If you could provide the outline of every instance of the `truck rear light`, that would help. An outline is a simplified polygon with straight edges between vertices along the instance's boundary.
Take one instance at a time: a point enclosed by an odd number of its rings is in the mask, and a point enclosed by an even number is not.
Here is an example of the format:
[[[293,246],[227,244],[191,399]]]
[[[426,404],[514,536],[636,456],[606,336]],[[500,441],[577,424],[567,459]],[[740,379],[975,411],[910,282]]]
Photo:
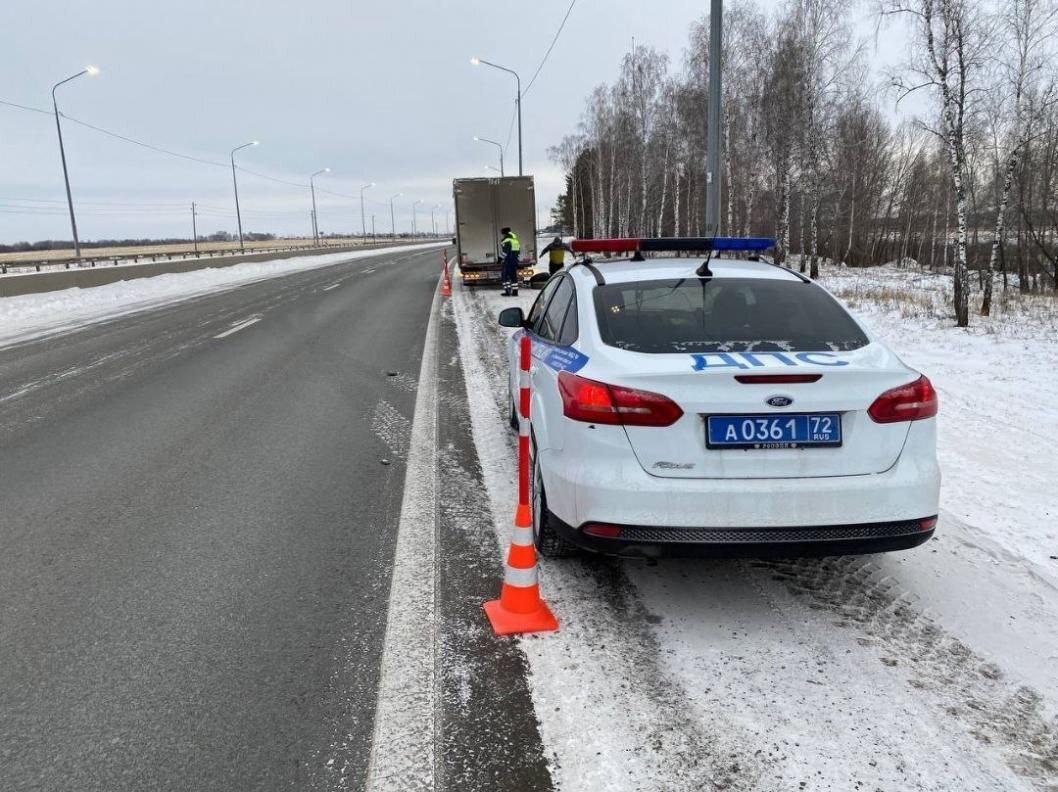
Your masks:
[[[936,416],[938,411],[938,396],[930,381],[924,375],[913,382],[892,389],[880,395],[868,409],[868,414],[874,422],[883,424],[919,420]]]
[[[602,538],[607,538],[611,539],[620,537],[622,533],[621,527],[616,525],[599,523],[588,523],[582,528],[582,532],[587,535]]]
[[[747,384],[780,384],[803,383],[812,383],[821,379],[822,374],[763,374],[759,375],[736,375],[735,380],[740,383]]]
[[[664,427],[672,425],[683,415],[682,409],[670,399],[660,394],[598,382],[563,371],[559,373],[558,382],[563,404],[564,415],[572,420],[611,425]]]

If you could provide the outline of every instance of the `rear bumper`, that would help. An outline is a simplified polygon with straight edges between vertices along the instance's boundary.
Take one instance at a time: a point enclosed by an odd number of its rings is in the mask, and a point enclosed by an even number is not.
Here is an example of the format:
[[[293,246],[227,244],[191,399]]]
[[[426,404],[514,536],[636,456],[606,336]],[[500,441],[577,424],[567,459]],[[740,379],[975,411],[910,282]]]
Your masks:
[[[469,285],[497,285],[502,283],[502,269],[498,267],[485,269],[460,269],[459,274],[464,284]],[[532,266],[521,266],[518,271],[519,280],[524,283],[528,283],[535,271]]]
[[[897,522],[788,528],[679,528],[644,526],[606,526],[611,529],[620,529],[620,536],[613,538],[591,535],[597,524],[588,523],[576,529],[558,520],[554,520],[556,530],[569,542],[592,552],[627,557],[657,558],[664,557],[790,557],[854,555],[910,549],[927,541],[934,535],[935,516],[918,520]]]
[[[934,427],[924,420],[911,430],[899,459],[889,470],[875,474],[829,477],[750,479],[694,479],[648,475],[631,452],[619,427],[575,428],[567,440],[567,451],[541,450],[541,467],[551,513],[564,524],[557,527],[571,543],[599,552],[638,555],[685,555],[698,554],[757,555],[776,553],[788,555],[849,554],[905,549],[927,541],[933,528],[922,529],[918,522],[939,512],[940,471],[936,461]],[[589,537],[582,529],[591,522],[621,527],[620,538]]]

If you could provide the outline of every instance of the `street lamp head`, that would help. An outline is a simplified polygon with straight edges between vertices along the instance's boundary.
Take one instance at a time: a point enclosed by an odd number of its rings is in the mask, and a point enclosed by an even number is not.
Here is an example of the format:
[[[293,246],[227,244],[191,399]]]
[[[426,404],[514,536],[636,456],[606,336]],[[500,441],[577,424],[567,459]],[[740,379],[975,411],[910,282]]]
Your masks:
[[[324,168],[323,171],[324,173],[328,173],[330,172],[330,168],[328,167],[326,168]]]
[[[93,65],[87,65],[84,70],[88,76],[96,76],[100,73],[100,69]]]
[[[260,141],[256,140],[252,140],[250,144],[252,146],[256,146],[260,145]]]
[[[479,58],[475,56],[470,59],[471,64],[476,66],[480,65],[480,60]]]

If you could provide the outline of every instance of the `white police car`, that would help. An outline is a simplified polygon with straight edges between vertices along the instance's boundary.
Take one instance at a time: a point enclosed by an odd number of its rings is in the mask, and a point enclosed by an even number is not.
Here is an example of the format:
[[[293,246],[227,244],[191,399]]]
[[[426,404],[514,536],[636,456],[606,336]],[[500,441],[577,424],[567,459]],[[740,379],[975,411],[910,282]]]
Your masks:
[[[934,533],[940,481],[935,445],[937,396],[927,377],[910,368],[858,322],[825,289],[794,271],[757,260],[715,258],[717,252],[731,250],[758,252],[772,246],[771,239],[707,239],[577,240],[574,252],[635,252],[634,259],[578,262],[556,274],[545,286],[526,318],[519,307],[501,311],[500,325],[519,328],[509,345],[510,394],[517,394],[517,339],[526,332],[532,340],[532,495],[535,538],[542,555],[564,555],[578,548],[623,555],[826,555],[906,549],[923,543]],[[644,251],[701,251],[698,257],[643,258]]]

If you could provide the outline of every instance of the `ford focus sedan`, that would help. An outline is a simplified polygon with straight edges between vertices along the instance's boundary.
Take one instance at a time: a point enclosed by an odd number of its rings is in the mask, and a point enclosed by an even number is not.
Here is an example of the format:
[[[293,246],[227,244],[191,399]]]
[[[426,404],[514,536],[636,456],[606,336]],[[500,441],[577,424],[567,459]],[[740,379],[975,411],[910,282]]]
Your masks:
[[[509,343],[511,421],[516,427],[517,343],[524,333],[532,340],[531,485],[535,541],[542,555],[561,556],[583,549],[616,555],[826,555],[911,549],[932,537],[938,511],[940,475],[936,457],[937,395],[927,377],[907,366],[821,286],[795,272],[757,259],[771,239],[576,240],[574,252],[633,253],[633,258],[581,260],[549,280],[526,317],[519,307],[501,311],[500,324],[517,329]],[[752,259],[720,258],[722,251],[746,251]]]

